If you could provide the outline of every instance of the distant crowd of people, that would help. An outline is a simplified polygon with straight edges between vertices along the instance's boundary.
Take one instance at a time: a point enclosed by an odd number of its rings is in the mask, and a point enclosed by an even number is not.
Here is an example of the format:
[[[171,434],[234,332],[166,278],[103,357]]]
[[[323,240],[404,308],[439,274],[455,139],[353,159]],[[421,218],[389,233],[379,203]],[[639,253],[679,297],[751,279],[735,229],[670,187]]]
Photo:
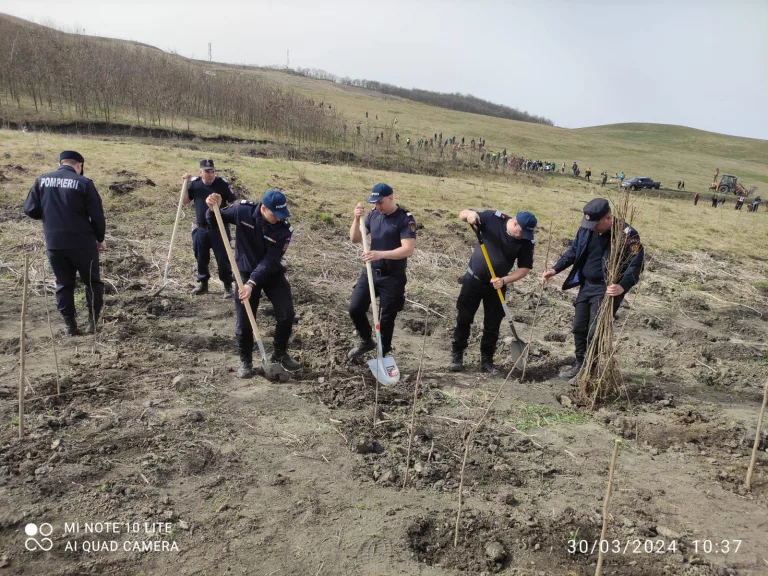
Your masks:
[[[405,138],[404,145],[412,154],[414,149],[438,149],[440,156],[443,156],[444,150],[450,148],[454,161],[458,151],[467,149],[480,152],[480,161],[488,166],[507,167],[516,171],[559,173],[566,174],[566,161],[559,166],[554,161],[520,157],[509,154],[506,148],[501,152],[487,150],[485,138],[471,138],[468,143],[465,136],[459,138],[455,135],[445,138],[442,132],[431,135],[422,135],[415,141],[410,137]],[[604,187],[610,180],[622,184],[626,177],[623,171],[610,176],[604,169],[600,174],[600,186]],[[759,196],[747,203],[748,212],[756,212],[762,201]],[[715,193],[712,197],[712,207],[723,206],[728,199]],[[574,178],[580,178],[582,171],[575,160],[569,170]],[[742,194],[736,198],[734,209],[741,210],[747,198]],[[375,144],[383,142],[386,134],[382,131],[375,134]],[[592,171],[591,167],[587,167],[583,176],[586,181],[591,181]],[[685,180],[677,179],[677,190],[685,190]],[[401,135],[396,131],[395,136],[396,145],[401,143]],[[698,204],[701,195],[697,192],[694,197],[694,205]],[[357,136],[361,134],[361,126],[357,125]],[[398,121],[396,117],[393,121],[393,126],[397,127]],[[369,113],[365,112],[365,118],[369,119]],[[379,121],[379,115],[375,113],[375,119]],[[715,174],[715,181],[719,173],[719,168]]]
[[[714,208],[725,206],[727,199],[724,195],[713,194],[711,198],[711,206]],[[762,202],[761,197],[757,196],[748,203],[747,204],[748,212],[756,212]],[[736,199],[734,207],[735,210],[742,210],[744,204],[746,199],[744,195],[740,194]],[[698,202],[700,196],[697,192],[694,199],[695,206]]]

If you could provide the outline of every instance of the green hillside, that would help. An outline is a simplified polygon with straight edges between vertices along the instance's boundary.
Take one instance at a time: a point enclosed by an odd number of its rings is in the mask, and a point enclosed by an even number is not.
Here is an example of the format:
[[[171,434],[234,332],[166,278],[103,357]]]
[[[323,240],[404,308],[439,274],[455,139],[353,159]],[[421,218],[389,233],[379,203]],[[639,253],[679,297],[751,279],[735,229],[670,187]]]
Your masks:
[[[466,146],[458,151],[458,164],[480,164],[480,151],[470,151],[470,139],[484,139],[488,151],[499,152],[505,149],[511,156],[552,161],[568,167],[576,160],[583,169],[592,168],[593,174],[626,172],[627,176],[644,175],[660,180],[665,187],[676,187],[677,180],[684,179],[688,191],[706,191],[715,169],[737,175],[746,186],[765,186],[768,181],[768,141],[728,136],[679,126],[637,123],[628,123],[577,129],[567,129],[449,110],[359,88],[268,69],[191,60],[175,55],[165,55],[197,73],[199,79],[204,71],[212,78],[241,78],[243,82],[258,80],[260,85],[282,88],[285,98],[304,97],[316,107],[322,103],[330,122],[321,136],[303,136],[315,141],[313,145],[336,150],[349,150],[362,157],[408,155],[403,143],[409,137],[415,142],[442,133],[444,139],[455,135],[459,143],[464,137]],[[268,122],[254,123],[249,127],[209,117],[196,117],[187,110],[181,118],[168,113],[139,117],[118,106],[112,112],[115,121],[123,124],[157,125],[178,130],[182,128],[204,135],[219,134],[247,138],[273,138],[289,144],[296,140],[291,134],[270,132]],[[7,95],[4,104],[0,99],[0,115],[4,121],[42,123],[49,126],[74,119],[74,109],[35,107],[22,99],[18,106],[9,105]],[[0,15],[0,22],[7,31],[19,26],[29,35],[29,27],[44,28],[25,21]],[[316,112],[307,122],[298,117],[291,127],[291,133],[305,129],[312,123],[319,125]],[[162,86],[164,75],[156,74],[153,79],[158,93],[173,94],[179,92],[172,86]],[[137,43],[117,40],[97,39],[109,47],[123,46],[137,51]],[[77,120],[103,120],[96,111],[80,109]],[[375,146],[375,134],[383,134],[387,147]],[[59,40],[70,35],[44,29]],[[401,136],[401,147],[394,147],[395,133]],[[434,160],[437,154],[425,153],[427,161]],[[330,130],[337,130],[338,137],[328,138]],[[339,132],[343,121],[346,128],[343,139]],[[420,157],[415,169],[420,170]]]
[[[694,152],[741,161],[763,163],[768,156],[768,141],[720,134],[682,126],[645,123],[622,123],[577,129],[576,131],[594,136],[598,138],[611,139],[628,142],[636,142],[652,146],[665,147],[679,151]]]

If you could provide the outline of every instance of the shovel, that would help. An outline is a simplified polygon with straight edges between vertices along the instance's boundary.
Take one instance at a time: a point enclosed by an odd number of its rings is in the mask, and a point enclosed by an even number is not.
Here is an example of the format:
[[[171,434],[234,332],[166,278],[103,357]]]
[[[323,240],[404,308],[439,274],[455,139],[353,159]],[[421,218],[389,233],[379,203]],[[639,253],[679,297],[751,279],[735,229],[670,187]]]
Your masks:
[[[265,374],[268,379],[277,380],[281,382],[288,381],[289,376],[280,363],[272,363],[268,362],[264,346],[255,319],[249,300],[247,299],[242,301],[247,313],[251,326],[254,338],[257,344],[261,358],[261,364]],[[236,263],[231,247],[227,238],[224,224],[222,220],[218,204],[214,204],[213,210],[226,252],[239,289],[243,288],[243,282]],[[233,297],[238,298],[237,293]]]
[[[384,357],[382,347],[378,307],[376,299],[371,262],[366,262],[366,270],[370,293],[372,312],[374,320],[377,343],[377,358],[368,361],[368,365],[372,373],[376,378],[378,382],[384,385],[391,385],[397,383],[400,377],[399,370],[393,357]],[[360,220],[360,226],[364,252],[369,250],[367,234],[363,217]]]
[[[499,287],[497,293],[500,299],[503,309],[505,317],[509,324],[514,338],[510,345],[510,359],[516,363],[524,353],[526,347],[526,343],[520,339],[516,331],[512,315],[507,305],[503,293]],[[470,224],[477,237],[479,245],[485,260],[492,279],[497,279],[486,249],[479,226]]]
[[[155,297],[161,293],[169,284],[169,272],[170,268],[172,251],[176,233],[182,212],[183,201],[187,195],[188,191],[189,180],[185,178],[183,182],[174,225],[172,230],[172,234],[167,258],[165,268],[163,280],[163,285],[150,296]]]

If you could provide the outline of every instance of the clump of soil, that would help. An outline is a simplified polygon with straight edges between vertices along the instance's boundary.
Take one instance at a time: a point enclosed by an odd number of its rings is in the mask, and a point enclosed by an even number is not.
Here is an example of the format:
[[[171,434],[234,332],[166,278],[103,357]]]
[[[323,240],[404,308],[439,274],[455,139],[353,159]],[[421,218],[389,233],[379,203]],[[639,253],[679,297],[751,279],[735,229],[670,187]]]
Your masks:
[[[11,172],[15,172],[24,174],[28,173],[29,170],[19,164],[14,165],[12,164],[8,164],[3,166],[4,170],[4,171]]]
[[[150,178],[142,178],[133,172],[122,170],[117,172],[117,175],[122,177],[125,179],[116,181],[109,185],[109,190],[117,195],[123,195],[131,192],[138,188],[145,186],[155,187],[156,185]]]
[[[565,342],[567,339],[567,334],[562,332],[549,332],[543,336],[543,340],[551,342]]]
[[[485,516],[476,516],[468,510],[461,525],[459,545],[454,547],[455,516],[432,516],[416,518],[407,528],[408,544],[419,560],[429,565],[465,571],[469,573],[477,574],[485,572],[499,573],[513,561],[512,551],[517,548],[511,532],[514,527],[514,522],[508,519]]]
[[[554,465],[549,448],[533,442],[530,438],[483,429],[475,435],[465,470],[464,489],[481,493],[497,485],[522,486],[563,473],[560,464]],[[412,444],[408,485],[420,489],[442,492],[454,492],[458,490],[466,430],[464,426],[454,425],[444,420],[426,419],[417,423]],[[364,417],[348,421],[345,426],[348,438],[363,439],[366,446],[375,442],[376,450],[355,450],[362,455],[356,468],[357,473],[363,478],[385,487],[400,487],[403,481],[409,436],[408,426],[404,422],[392,420],[381,422],[371,431],[370,419]],[[561,462],[565,468],[569,463]],[[354,442],[355,447],[362,442]]]
[[[110,278],[114,276],[122,278],[135,278],[147,273],[153,266],[145,257],[133,250],[120,251],[122,252],[109,253],[104,257],[102,265],[105,276]]]
[[[423,320],[419,320],[411,318],[402,320],[402,324],[403,328],[415,334],[423,335],[425,330],[425,323]],[[426,328],[426,336],[431,336],[434,330],[434,325],[428,325]]]

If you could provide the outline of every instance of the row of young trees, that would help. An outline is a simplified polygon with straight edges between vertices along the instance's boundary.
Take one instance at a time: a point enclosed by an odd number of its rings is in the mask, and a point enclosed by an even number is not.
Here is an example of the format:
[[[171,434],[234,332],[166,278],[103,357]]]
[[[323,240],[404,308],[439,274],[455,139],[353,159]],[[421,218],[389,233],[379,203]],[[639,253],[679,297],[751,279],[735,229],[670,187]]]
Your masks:
[[[324,80],[351,86],[359,87],[385,94],[393,95],[439,107],[465,112],[473,113],[502,118],[548,125],[553,126],[552,120],[507,106],[494,103],[474,96],[470,94],[452,93],[443,93],[419,89],[409,89],[386,83],[362,79],[354,79],[347,77],[339,77],[329,72],[319,69],[298,68],[294,69],[277,67],[283,71],[315,79]]]
[[[314,106],[304,97],[263,80],[249,72],[215,70],[148,46],[71,34],[5,17],[0,17],[0,94],[8,105],[13,102],[20,106],[22,98],[30,98],[38,110],[44,107],[68,116],[71,111],[83,119],[115,121],[118,113],[139,123],[176,126],[193,118],[205,119],[217,125],[265,131],[280,137],[322,144],[337,143],[344,135],[344,119],[335,112]]]

